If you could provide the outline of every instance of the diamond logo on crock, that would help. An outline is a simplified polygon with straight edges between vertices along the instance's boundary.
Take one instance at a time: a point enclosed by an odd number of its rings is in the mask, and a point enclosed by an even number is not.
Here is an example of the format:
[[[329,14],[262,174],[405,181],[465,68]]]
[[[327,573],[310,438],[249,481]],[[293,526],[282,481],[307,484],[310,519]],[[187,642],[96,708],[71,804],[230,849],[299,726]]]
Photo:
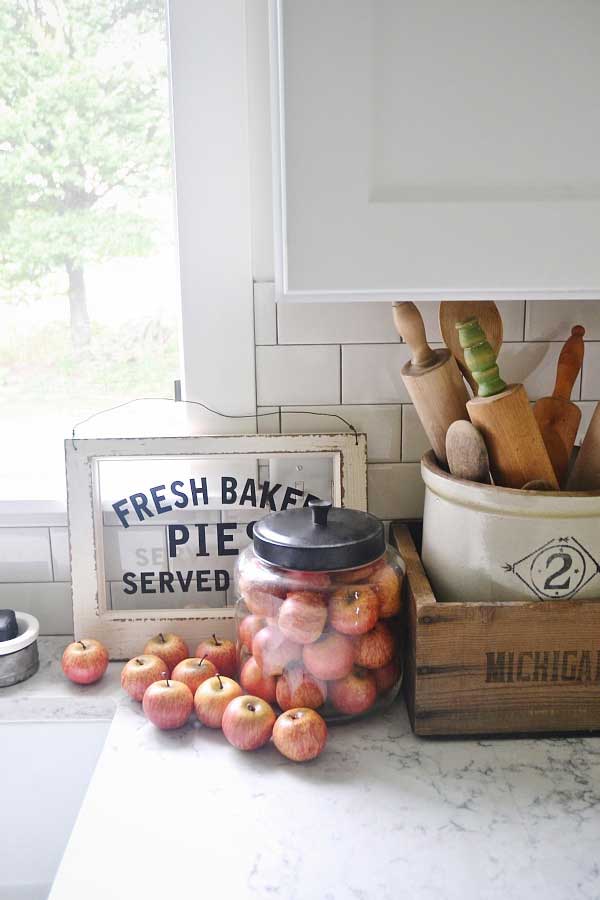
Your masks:
[[[574,536],[553,538],[514,563],[506,563],[503,567],[504,571],[516,575],[539,599],[568,599],[573,597],[600,572],[600,566],[592,555]]]

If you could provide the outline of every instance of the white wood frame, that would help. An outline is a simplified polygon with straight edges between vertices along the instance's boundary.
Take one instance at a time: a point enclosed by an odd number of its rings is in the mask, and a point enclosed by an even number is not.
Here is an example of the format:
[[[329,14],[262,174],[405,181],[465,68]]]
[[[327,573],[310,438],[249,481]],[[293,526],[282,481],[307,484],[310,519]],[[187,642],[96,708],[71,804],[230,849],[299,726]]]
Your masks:
[[[205,436],[190,437],[78,439],[65,441],[70,551],[75,637],[95,637],[106,645],[112,659],[127,659],[140,652],[149,636],[162,630],[175,630],[192,645],[216,630],[222,635],[231,637],[234,632],[234,609],[181,609],[115,611],[107,609],[102,542],[103,527],[96,472],[98,461],[104,458],[133,457],[222,456],[226,454],[246,454],[270,456],[303,453],[334,457],[334,504],[367,510],[367,464],[366,435],[345,434]]]
[[[286,132],[284,44],[284,5],[293,10],[296,16],[307,14],[305,33],[307,71],[322,62],[306,35],[318,35],[317,47],[327,47],[328,27],[341,37],[343,60],[353,59],[359,67],[362,63],[360,45],[369,41],[368,3],[363,0],[338,0],[325,5],[315,0],[303,6],[293,0],[270,0],[273,198],[276,301],[324,302],[467,299],[511,300],[596,299],[600,296],[600,271],[593,239],[600,216],[596,184],[589,197],[574,197],[580,204],[578,213],[570,218],[567,186],[540,198],[548,210],[548,229],[527,196],[516,195],[511,203],[499,204],[512,212],[513,222],[530,221],[529,231],[524,227],[510,243],[504,210],[486,230],[466,227],[474,205],[465,197],[454,198],[455,203],[436,202],[436,215],[430,218],[437,232],[432,241],[428,277],[405,278],[403,283],[357,284],[351,266],[361,240],[379,247],[389,243],[394,230],[381,229],[388,213],[376,227],[371,216],[360,217],[361,206],[355,198],[344,203],[343,208],[320,206],[314,212],[306,191],[294,190],[302,195],[303,214],[318,225],[308,238],[306,227],[302,231],[302,240],[316,250],[315,269],[324,269],[326,256],[348,265],[345,276],[340,273],[340,262],[327,270],[331,281],[335,272],[335,284],[312,283],[304,265],[297,265],[306,284],[301,290],[290,284],[289,271],[287,182],[290,174],[286,162]],[[327,163],[314,190],[314,197],[333,196],[341,204],[340,179],[355,180],[354,193],[364,199],[367,188],[363,156],[353,158],[354,169],[344,163],[344,150],[352,148],[352,140],[345,131],[338,136],[343,149],[337,157],[339,164]],[[449,260],[466,257],[460,251],[469,232],[472,240],[466,244],[484,271],[499,271],[505,259],[518,255],[527,283],[520,284],[496,274],[492,283],[472,274],[455,279],[438,276],[444,254]],[[329,84],[322,84],[316,121],[335,122],[337,96]],[[365,126],[361,111],[365,104],[362,75],[344,87],[357,104],[356,137]],[[424,217],[420,218],[412,244],[403,261],[425,257]],[[334,152],[319,132],[312,134],[312,145],[328,160]],[[369,215],[378,204],[391,208],[394,204],[381,196],[369,208]],[[544,261],[551,259],[557,263],[547,267],[553,276],[546,279]],[[515,88],[507,66],[507,91]],[[454,219],[449,210],[452,206],[464,208]],[[334,171],[334,184],[321,182]],[[339,232],[348,233],[348,240],[333,238]],[[309,131],[308,119],[295,127]],[[393,248],[387,246],[382,259],[393,254]],[[342,109],[342,120],[348,121],[348,109]],[[415,270],[421,273],[426,264],[420,261]],[[311,106],[308,95],[299,105]],[[302,159],[303,169],[315,161]],[[555,224],[563,216],[562,231]],[[303,263],[310,258],[305,248]],[[335,65],[326,70],[337,73]],[[339,73],[340,80],[349,73]]]
[[[173,135],[181,295],[183,386],[185,399],[196,400],[227,414],[250,415],[256,412],[250,198],[250,163],[248,139],[248,107],[245,0],[168,0]]]

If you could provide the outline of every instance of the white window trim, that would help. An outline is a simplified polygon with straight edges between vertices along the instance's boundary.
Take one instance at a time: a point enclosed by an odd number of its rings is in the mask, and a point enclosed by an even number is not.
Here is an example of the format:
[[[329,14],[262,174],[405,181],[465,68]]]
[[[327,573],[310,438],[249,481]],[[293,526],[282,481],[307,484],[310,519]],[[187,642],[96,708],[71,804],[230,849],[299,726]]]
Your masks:
[[[256,411],[250,192],[250,159],[248,125],[246,0],[168,0],[169,52],[181,308],[181,367],[184,399],[200,401],[226,414],[253,415]],[[0,526],[66,525],[67,518],[64,500],[30,500],[0,501]],[[249,11],[255,20],[258,6]]]

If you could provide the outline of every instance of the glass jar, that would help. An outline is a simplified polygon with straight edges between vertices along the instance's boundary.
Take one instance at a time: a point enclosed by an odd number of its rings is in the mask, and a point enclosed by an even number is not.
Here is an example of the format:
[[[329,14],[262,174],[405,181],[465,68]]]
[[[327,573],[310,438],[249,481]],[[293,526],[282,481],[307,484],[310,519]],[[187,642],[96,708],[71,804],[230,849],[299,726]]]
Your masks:
[[[397,551],[386,545],[383,524],[372,515],[355,510],[334,508],[329,501],[316,501],[301,509],[292,509],[272,514],[254,524],[253,541],[239,556],[235,572],[237,644],[240,681],[246,691],[278,705],[282,710],[299,707],[314,707],[329,721],[349,719],[387,706],[397,695],[403,678],[399,627],[405,566]]]

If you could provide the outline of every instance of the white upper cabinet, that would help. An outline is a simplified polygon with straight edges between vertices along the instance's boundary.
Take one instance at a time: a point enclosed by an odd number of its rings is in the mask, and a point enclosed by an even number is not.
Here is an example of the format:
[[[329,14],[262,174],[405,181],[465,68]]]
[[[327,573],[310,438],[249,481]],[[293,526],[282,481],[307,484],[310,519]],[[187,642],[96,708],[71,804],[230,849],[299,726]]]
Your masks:
[[[439,299],[455,297],[487,299],[600,298],[600,2],[596,0],[273,0],[271,76],[273,81],[276,275],[278,299]]]

